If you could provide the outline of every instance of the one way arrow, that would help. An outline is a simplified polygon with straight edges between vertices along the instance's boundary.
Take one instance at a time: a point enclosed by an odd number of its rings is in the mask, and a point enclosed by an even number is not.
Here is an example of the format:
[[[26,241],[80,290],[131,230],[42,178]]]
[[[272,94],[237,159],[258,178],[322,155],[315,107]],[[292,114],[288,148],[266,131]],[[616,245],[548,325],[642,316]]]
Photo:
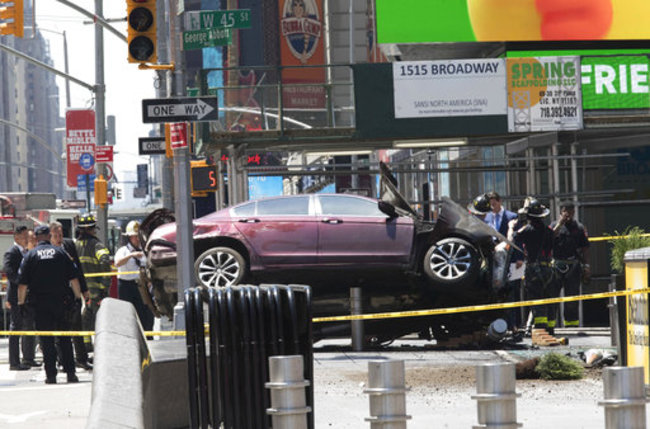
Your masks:
[[[184,116],[195,116],[199,120],[203,118],[211,112],[215,110],[213,107],[199,99],[198,98],[196,103],[186,104],[156,105],[148,106],[148,115],[152,117],[173,117],[181,115]]]
[[[200,97],[202,98],[153,99],[143,100],[143,123],[149,123],[183,121],[204,121],[217,120],[218,104],[216,97]]]

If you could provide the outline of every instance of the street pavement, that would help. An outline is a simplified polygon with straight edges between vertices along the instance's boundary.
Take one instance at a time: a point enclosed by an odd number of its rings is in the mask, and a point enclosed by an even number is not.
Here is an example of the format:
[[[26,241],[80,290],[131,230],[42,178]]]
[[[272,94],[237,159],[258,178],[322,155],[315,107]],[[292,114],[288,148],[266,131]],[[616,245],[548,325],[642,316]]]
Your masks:
[[[358,352],[351,352],[349,339],[320,341],[315,346],[314,372],[316,428],[337,428],[335,429],[370,427],[363,419],[369,416],[368,395],[363,393],[367,378],[368,361],[378,359],[400,359],[405,361],[407,385],[412,389],[407,395],[407,413],[413,417],[408,424],[408,428],[465,428],[477,424],[476,402],[470,398],[475,392],[475,366],[483,363],[521,360],[551,351],[573,354],[593,348],[616,350],[610,345],[609,331],[604,329],[577,330],[560,333],[569,337],[569,346],[530,349],[530,338],[510,349],[480,350],[453,350],[437,349],[429,342],[412,338],[396,341],[387,348]],[[45,385],[42,367],[26,371],[9,371],[7,361],[7,339],[0,340],[0,427],[33,428],[84,428],[90,408],[92,373],[79,369],[80,384],[65,384],[65,374],[60,374],[58,385]],[[517,390],[523,395],[517,400],[518,420],[527,428],[590,428],[604,427],[604,411],[596,404],[602,397],[603,390],[600,375],[592,373],[581,381],[547,382],[536,380],[517,380]]]

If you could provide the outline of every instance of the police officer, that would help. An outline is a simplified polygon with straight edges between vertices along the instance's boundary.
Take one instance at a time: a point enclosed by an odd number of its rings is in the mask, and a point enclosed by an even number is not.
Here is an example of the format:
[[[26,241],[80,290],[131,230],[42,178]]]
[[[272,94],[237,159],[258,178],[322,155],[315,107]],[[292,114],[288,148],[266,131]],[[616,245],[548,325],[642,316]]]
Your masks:
[[[529,198],[527,207],[523,210],[527,218],[526,224],[514,232],[514,242],[523,249],[526,266],[524,274],[524,286],[527,299],[531,300],[552,297],[554,292],[553,271],[551,264],[553,247],[553,231],[543,223],[543,218],[549,215],[549,210],[535,198]],[[548,305],[532,307],[534,327],[547,329],[548,325]]]
[[[75,244],[83,272],[86,276],[93,273],[103,273],[111,271],[111,263],[110,252],[99,240],[96,236],[96,218],[91,214],[86,214],[81,216],[78,223],[79,231],[79,235]],[[87,301],[82,316],[82,325],[84,330],[90,331],[94,331],[96,314],[103,299],[108,296],[111,280],[109,276],[102,276],[100,277],[86,277],[86,281],[90,297]],[[92,350],[91,337],[85,337],[84,340],[87,350]]]
[[[565,201],[560,203],[560,218],[551,224],[555,237],[553,251],[557,282],[556,291],[559,293],[563,287],[565,296],[579,295],[581,278],[589,279],[591,274],[588,258],[589,241],[585,227],[574,219],[575,213],[575,207],[573,201]],[[564,327],[574,326],[579,326],[579,303],[576,301],[564,303]],[[549,320],[550,325],[554,324],[556,320]],[[555,305],[556,310],[559,305]]]
[[[77,298],[82,296],[78,279],[79,273],[71,257],[60,248],[50,243],[50,230],[48,226],[40,225],[34,231],[37,242],[37,246],[26,254],[21,264],[19,275],[18,300],[19,305],[25,304],[29,290],[29,305],[34,309],[36,330],[53,331],[66,329],[65,308],[74,303],[66,302],[66,298],[70,298],[70,286],[72,286],[73,296]],[[57,374],[56,361],[55,336],[42,336],[40,340],[43,354],[46,377],[45,384],[55,384]],[[59,336],[58,339],[62,353],[64,369],[69,383],[74,383],[79,381],[75,373],[75,367],[72,351],[72,345],[70,337]]]
[[[54,221],[49,224],[51,235],[51,244],[64,249],[66,253],[72,257],[74,263],[79,269],[79,281],[83,298],[88,300],[90,296],[88,290],[85,278],[81,269],[81,263],[79,259],[74,241],[63,236],[63,227],[60,222]],[[73,343],[77,367],[89,370],[93,368],[88,361],[88,354],[82,337],[76,336],[72,339]],[[73,331],[79,331],[83,329],[81,318],[81,302],[80,300],[73,306],[68,308],[67,317],[69,324],[69,329]]]
[[[468,203],[467,209],[475,216],[480,219],[484,221],[487,214],[491,212],[490,197],[486,194],[481,194],[476,197],[469,205]]]

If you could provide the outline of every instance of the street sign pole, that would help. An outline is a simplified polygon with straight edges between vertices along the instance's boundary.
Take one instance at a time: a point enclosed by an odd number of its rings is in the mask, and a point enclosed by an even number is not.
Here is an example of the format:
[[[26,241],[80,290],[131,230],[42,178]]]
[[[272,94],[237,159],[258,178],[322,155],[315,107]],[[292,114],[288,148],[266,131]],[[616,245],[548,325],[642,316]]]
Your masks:
[[[193,269],[194,263],[194,255],[192,229],[192,222],[190,188],[190,157],[188,145],[174,150],[173,160],[175,181],[174,186],[176,203],[175,208],[175,214],[177,226],[177,261],[176,265],[178,284],[177,288],[178,294],[178,300],[174,310],[174,330],[181,330],[185,328],[184,292],[195,285]],[[173,96],[183,96],[185,91],[184,71],[185,67],[183,53],[178,45],[172,52],[172,60],[176,66],[173,76]],[[175,14],[174,18],[178,34],[182,34],[183,28],[183,20],[178,12],[178,0],[173,0],[171,11]],[[180,37],[170,38],[180,45]]]
[[[105,145],[106,141],[105,136],[105,93],[104,70],[103,26],[99,25],[95,25],[95,49],[96,101],[96,145]],[[98,237],[102,243],[106,244],[108,237],[108,221],[107,217],[108,205],[97,205],[97,213]],[[95,15],[103,18],[103,0],[95,0]],[[97,170],[97,177],[106,176],[103,164],[99,164]],[[87,188],[91,187],[87,182]]]

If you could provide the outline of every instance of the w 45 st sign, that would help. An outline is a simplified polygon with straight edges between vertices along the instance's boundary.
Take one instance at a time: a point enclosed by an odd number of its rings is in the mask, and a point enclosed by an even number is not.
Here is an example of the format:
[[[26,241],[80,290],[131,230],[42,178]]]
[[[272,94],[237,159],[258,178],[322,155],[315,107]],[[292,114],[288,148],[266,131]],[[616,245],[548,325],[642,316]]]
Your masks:
[[[143,113],[143,123],[189,122],[212,121],[218,120],[218,101],[217,97],[209,97],[186,98],[152,99],[145,99],[142,101]]]

